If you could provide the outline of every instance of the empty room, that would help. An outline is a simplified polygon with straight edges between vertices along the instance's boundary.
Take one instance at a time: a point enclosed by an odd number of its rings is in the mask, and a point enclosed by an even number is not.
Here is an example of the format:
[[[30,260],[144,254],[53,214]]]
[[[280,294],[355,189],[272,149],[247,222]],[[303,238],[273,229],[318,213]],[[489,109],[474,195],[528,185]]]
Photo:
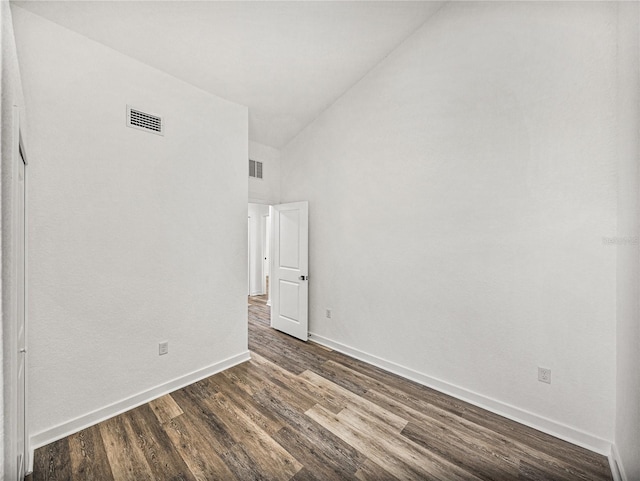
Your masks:
[[[1,1],[0,8],[2,55],[1,146],[2,384],[0,418],[0,481],[241,480],[640,481],[640,3],[633,1],[60,1]]]

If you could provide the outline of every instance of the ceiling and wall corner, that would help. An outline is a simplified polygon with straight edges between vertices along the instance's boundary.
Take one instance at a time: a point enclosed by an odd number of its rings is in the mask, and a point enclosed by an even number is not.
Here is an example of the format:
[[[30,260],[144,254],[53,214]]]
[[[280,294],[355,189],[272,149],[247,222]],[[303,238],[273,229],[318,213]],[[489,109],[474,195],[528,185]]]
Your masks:
[[[172,1],[115,2],[20,1],[15,4],[218,96],[249,107],[249,139],[276,148],[282,147],[439,9],[444,2],[383,1],[367,2],[220,2],[210,1],[194,2]]]

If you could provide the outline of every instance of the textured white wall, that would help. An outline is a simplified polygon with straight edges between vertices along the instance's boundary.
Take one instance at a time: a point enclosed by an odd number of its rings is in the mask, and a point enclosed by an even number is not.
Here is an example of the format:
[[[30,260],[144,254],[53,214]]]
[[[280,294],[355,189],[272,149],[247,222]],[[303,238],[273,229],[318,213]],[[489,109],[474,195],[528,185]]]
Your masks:
[[[310,200],[310,331],[324,337],[537,416],[586,434],[601,450],[613,437],[615,394],[616,250],[603,245],[602,237],[616,234],[616,5],[612,3],[498,2],[449,3],[445,7],[282,150],[282,201]],[[537,382],[537,366],[552,368],[552,385]],[[324,318],[324,307],[332,307],[332,319]]]
[[[19,116],[24,118],[24,105],[9,2],[0,2],[0,24],[2,80],[1,91],[2,92],[0,138],[2,159],[0,169],[2,173],[1,194],[2,222],[2,318],[0,334],[0,378],[2,382],[0,389],[0,479],[12,480],[17,472],[16,459],[17,408],[16,403],[17,368],[15,356],[17,352],[16,326],[15,265],[12,261],[14,253],[14,227],[13,203],[15,177],[14,161],[16,154],[14,147],[14,106],[19,107]],[[24,124],[22,124],[23,140],[28,152],[27,132]]]
[[[249,178],[249,198],[250,202],[266,204],[277,204],[280,200],[280,177],[281,173],[280,166],[280,150],[253,141],[249,141],[249,159],[263,162],[263,179]]]
[[[30,422],[33,435],[241,353],[247,350],[246,301],[247,109],[218,98],[16,7],[14,19],[34,160],[30,181],[29,298],[30,336]],[[161,137],[124,126],[126,103],[165,116],[166,136]],[[158,341],[169,340],[169,355],[158,357]]]
[[[625,479],[630,481],[640,479],[640,288],[639,278],[640,262],[638,237],[640,236],[639,183],[640,144],[638,137],[640,130],[640,112],[639,33],[640,9],[637,2],[619,2],[618,7],[618,138],[617,146],[618,160],[618,205],[617,228],[618,244],[614,247],[617,251],[617,336],[616,411],[615,442]]]

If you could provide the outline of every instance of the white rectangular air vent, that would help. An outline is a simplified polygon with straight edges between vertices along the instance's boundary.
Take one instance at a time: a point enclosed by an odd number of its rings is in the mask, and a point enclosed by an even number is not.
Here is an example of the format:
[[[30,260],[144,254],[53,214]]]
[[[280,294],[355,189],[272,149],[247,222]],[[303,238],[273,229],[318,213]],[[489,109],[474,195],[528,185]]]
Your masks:
[[[258,161],[250,160],[249,161],[249,176],[252,177],[260,179],[264,178],[263,177],[263,163]]]
[[[159,135],[164,135],[164,123],[162,117],[142,111],[127,105],[127,126]]]

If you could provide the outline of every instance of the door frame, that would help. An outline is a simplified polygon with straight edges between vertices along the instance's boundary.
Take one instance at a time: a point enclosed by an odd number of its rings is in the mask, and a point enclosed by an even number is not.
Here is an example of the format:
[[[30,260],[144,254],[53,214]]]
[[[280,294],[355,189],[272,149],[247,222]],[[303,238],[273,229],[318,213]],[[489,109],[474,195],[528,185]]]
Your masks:
[[[269,230],[270,214],[268,213],[261,216],[260,227],[261,261],[262,265],[261,286],[261,291],[262,295],[266,294],[268,298],[267,303],[269,303],[268,289],[266,280],[267,274],[267,269],[270,273],[271,266],[269,265],[270,261],[270,253],[268,249],[270,242],[268,238],[270,229]],[[270,205],[269,207],[269,213],[270,211]],[[268,264],[268,270],[266,267]]]
[[[28,358],[27,354],[28,348],[28,284],[27,279],[28,265],[28,158],[22,134],[19,106],[13,105],[13,132],[12,159],[13,165],[12,170],[17,169],[13,172],[12,193],[14,203],[12,214],[13,229],[16,229],[17,218],[18,212],[15,211],[17,190],[15,180],[18,174],[17,170],[20,162],[24,163],[23,196],[23,215],[24,219],[23,230],[23,257],[22,261],[24,270],[23,279],[23,288],[24,344],[24,353],[20,352],[20,347],[17,343],[17,336],[14,354],[14,359],[16,367],[20,364],[20,356],[24,354],[24,385],[17,384],[16,389],[16,399],[19,399],[19,391],[23,389],[22,396],[24,419],[24,425],[21,427],[16,424],[16,429],[22,429],[24,436],[22,451],[22,462],[22,467],[18,466],[19,471],[25,476],[31,473],[33,468],[33,460],[31,455],[28,425],[28,404],[27,400],[28,386]],[[19,298],[16,294],[15,315],[15,335],[19,335],[17,315]],[[15,282],[18,281],[17,271],[19,267],[16,257],[12,260],[15,264],[14,268]],[[14,285],[15,292],[18,293],[18,286]],[[13,232],[14,240],[17,232]]]
[[[247,271],[248,281],[248,296],[259,296],[267,294],[265,282],[265,262],[264,258],[266,254],[265,238],[267,226],[266,225],[270,210],[270,204],[260,201],[250,200],[247,205],[249,210],[247,231],[248,235],[247,239],[248,249],[247,259],[248,265]],[[261,212],[266,210],[266,215]]]

